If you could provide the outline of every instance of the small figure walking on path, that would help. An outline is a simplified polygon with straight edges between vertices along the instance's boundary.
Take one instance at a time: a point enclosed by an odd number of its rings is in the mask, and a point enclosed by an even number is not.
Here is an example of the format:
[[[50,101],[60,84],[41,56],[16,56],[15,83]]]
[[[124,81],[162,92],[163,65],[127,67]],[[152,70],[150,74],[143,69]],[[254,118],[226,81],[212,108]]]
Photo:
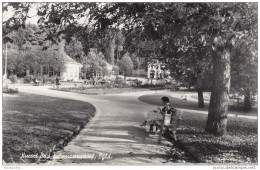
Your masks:
[[[61,85],[59,81],[60,81],[58,76],[56,79],[55,78],[57,88],[59,88],[59,85]]]

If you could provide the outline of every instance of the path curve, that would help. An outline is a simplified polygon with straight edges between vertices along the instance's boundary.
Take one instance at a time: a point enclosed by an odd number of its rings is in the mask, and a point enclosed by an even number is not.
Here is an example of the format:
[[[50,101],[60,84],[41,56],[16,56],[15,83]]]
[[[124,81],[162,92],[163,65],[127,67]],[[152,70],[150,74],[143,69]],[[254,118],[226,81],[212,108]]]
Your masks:
[[[171,147],[172,144],[164,140],[161,144],[157,144],[158,137],[157,135],[149,134],[145,128],[138,126],[145,118],[145,114],[150,110],[156,109],[154,106],[139,101],[138,98],[141,95],[155,93],[153,92],[139,92],[128,94],[112,95],[92,96],[81,94],[51,90],[46,86],[21,86],[18,91],[42,95],[77,100],[91,103],[96,107],[97,111],[95,116],[80,133],[65,146],[64,149],[55,153],[55,159],[46,163],[49,164],[70,164],[77,163],[118,164],[123,164],[127,165],[132,164],[157,164],[166,163],[173,164],[166,161],[167,153]],[[69,156],[78,157],[74,159],[68,157]],[[84,159],[79,158],[84,156]]]

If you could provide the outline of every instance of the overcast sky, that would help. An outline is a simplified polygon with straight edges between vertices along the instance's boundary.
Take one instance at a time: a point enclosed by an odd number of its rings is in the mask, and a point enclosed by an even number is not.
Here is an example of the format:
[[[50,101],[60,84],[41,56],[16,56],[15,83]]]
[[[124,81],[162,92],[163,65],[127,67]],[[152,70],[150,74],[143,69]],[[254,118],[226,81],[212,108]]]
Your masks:
[[[29,23],[33,24],[37,24],[38,21],[40,17],[37,14],[37,10],[39,3],[34,3],[29,10],[28,15],[30,18],[29,17],[26,21],[27,25]],[[9,6],[8,11],[3,12],[3,22],[9,19],[14,13],[14,11],[12,7],[10,7]],[[83,24],[83,25],[88,23],[88,21],[89,21],[87,16],[88,10],[85,13],[86,17],[82,17],[82,18],[77,20],[79,24]]]
[[[28,18],[26,21],[26,23],[30,23],[37,24],[37,22],[39,18],[39,16],[37,16],[37,13],[36,6],[32,8],[31,7],[28,13],[28,15],[32,18]],[[14,8],[10,7],[9,6],[8,11],[3,12],[3,22],[10,18],[14,13],[13,9]]]

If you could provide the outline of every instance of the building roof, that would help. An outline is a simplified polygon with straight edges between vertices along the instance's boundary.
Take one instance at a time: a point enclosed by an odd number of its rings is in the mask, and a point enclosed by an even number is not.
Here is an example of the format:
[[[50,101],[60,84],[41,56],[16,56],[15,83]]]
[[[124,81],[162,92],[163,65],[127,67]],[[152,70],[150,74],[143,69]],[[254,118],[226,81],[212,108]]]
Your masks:
[[[63,51],[59,51],[61,55],[62,56],[65,63],[74,64],[80,65],[83,66],[81,65],[83,64],[79,63],[69,56],[64,52]]]

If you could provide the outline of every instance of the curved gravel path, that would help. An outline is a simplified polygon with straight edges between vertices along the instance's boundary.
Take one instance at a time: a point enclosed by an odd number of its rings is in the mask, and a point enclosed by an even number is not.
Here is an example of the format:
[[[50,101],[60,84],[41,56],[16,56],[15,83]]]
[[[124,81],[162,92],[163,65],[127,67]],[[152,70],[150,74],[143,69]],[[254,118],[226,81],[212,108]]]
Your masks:
[[[55,153],[56,158],[46,164],[72,164],[77,163],[118,164],[122,165],[137,164],[141,164],[145,165],[150,164],[173,164],[173,162],[168,161],[169,151],[171,148],[171,152],[175,152],[170,142],[163,140],[161,144],[157,143],[158,137],[159,136],[147,133],[148,127],[144,128],[139,126],[140,122],[144,121],[147,112],[156,109],[156,106],[144,103],[139,101],[137,97],[148,94],[153,94],[172,95],[173,97],[182,98],[185,94],[190,100],[190,93],[176,92],[170,93],[164,90],[160,91],[145,91],[132,93],[128,93],[97,96],[92,96],[60,91],[50,90],[48,86],[19,86],[19,91],[49,96],[76,100],[88,102],[94,105],[97,111],[96,115],[76,137],[70,141],[68,145],[64,147],[64,149]],[[191,112],[195,114],[207,114],[207,111],[198,111],[186,109],[181,109],[185,112]],[[258,119],[254,116],[238,116],[249,119]],[[73,156],[78,158],[68,158]],[[231,114],[228,116],[237,116]]]
[[[148,104],[138,101],[138,97],[141,95],[155,93],[153,92],[140,92],[128,94],[127,93],[123,94],[98,96],[91,96],[66,92],[51,90],[46,86],[19,86],[19,91],[23,92],[34,93],[40,95],[65,98],[82,101],[89,102],[95,106],[97,110],[96,115],[78,135],[62,150],[55,153],[55,159],[48,161],[48,164],[82,163],[115,164],[143,164],[152,163],[150,164],[173,163],[166,161],[167,153],[171,147],[172,144],[164,140],[161,144],[157,143],[158,135],[149,134],[145,128],[139,126],[140,122],[144,121],[146,112],[157,108]],[[78,157],[76,158],[70,158],[72,157]]]

